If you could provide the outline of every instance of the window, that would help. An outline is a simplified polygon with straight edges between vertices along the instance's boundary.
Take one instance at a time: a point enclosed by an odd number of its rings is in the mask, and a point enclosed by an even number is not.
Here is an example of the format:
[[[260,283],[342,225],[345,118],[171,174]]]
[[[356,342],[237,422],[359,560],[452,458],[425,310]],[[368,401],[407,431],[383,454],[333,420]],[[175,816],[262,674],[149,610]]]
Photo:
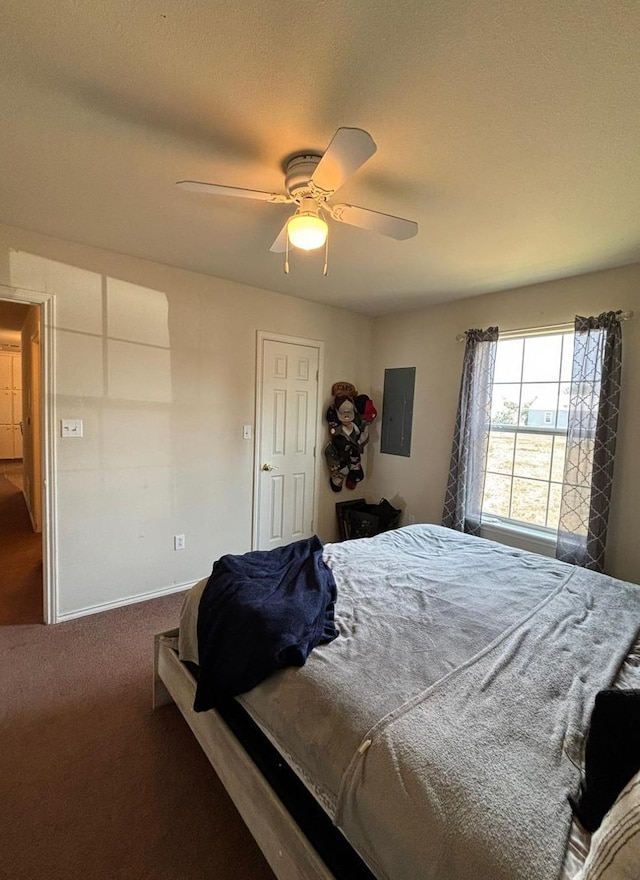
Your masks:
[[[541,335],[526,335],[503,337],[498,341],[494,379],[487,467],[482,508],[483,519],[556,531],[558,526],[566,444],[574,336],[572,331]]]

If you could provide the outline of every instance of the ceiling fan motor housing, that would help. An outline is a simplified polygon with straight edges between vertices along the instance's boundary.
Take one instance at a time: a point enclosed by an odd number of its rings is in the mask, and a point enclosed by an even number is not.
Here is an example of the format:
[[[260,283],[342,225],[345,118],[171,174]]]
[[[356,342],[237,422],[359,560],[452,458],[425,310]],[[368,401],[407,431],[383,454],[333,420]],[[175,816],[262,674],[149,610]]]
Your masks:
[[[322,156],[317,155],[301,154],[290,159],[286,166],[286,170],[285,183],[287,192],[295,201],[299,202],[304,198],[312,194],[312,189],[310,181],[317,166]]]
[[[417,235],[418,225],[413,221],[348,204],[328,204],[336,192],[376,151],[376,145],[370,134],[359,128],[341,127],[336,132],[323,154],[303,151],[293,154],[284,163],[286,194],[191,180],[181,180],[176,183],[183,189],[223,196],[258,200],[275,204],[295,203],[297,207],[293,215],[287,220],[270,249],[273,253],[286,253],[289,241],[296,247],[313,250],[327,243],[328,219],[378,233],[400,241]],[[289,264],[285,259],[285,272]]]

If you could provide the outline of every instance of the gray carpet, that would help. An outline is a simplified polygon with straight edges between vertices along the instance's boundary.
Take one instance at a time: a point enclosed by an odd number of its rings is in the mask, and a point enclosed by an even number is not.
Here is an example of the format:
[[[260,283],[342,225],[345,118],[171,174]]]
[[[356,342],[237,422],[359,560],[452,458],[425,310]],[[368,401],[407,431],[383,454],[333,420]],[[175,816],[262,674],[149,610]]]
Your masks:
[[[151,710],[153,633],[175,626],[182,597],[171,596],[53,626],[10,626],[0,628],[0,879],[5,880],[165,880],[191,880],[208,878],[274,880],[271,872],[177,709],[173,705]]]

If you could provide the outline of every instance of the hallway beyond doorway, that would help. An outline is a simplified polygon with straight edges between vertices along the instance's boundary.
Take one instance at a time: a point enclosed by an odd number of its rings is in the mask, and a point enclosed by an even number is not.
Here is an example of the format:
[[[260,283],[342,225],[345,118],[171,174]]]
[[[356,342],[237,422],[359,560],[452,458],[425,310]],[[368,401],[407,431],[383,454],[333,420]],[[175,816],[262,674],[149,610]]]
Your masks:
[[[0,625],[36,624],[43,622],[43,594],[42,535],[34,533],[22,491],[22,462],[4,461],[0,463]]]

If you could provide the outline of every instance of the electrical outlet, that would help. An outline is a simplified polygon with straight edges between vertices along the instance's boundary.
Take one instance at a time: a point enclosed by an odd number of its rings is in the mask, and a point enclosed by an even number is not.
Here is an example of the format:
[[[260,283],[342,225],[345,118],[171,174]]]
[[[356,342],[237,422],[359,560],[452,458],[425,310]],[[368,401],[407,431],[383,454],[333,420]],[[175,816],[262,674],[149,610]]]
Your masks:
[[[185,542],[185,535],[183,534],[181,535],[174,535],[174,550],[184,550],[186,545]]]

